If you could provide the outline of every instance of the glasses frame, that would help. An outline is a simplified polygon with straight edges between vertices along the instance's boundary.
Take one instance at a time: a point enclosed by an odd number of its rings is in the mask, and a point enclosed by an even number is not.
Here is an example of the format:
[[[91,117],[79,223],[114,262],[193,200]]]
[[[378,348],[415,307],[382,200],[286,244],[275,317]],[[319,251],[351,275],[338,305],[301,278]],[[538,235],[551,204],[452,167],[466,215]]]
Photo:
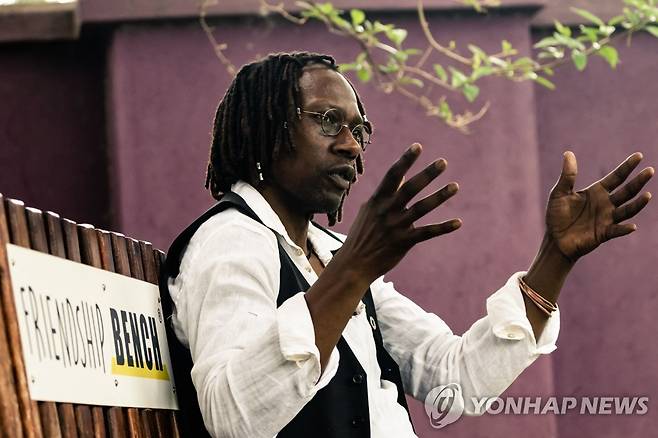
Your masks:
[[[370,129],[365,123],[368,123],[366,116],[364,114],[364,123],[360,123],[351,129],[347,123],[340,124],[340,128],[334,135],[326,131],[323,121],[329,112],[330,111],[336,111],[342,115],[342,112],[336,108],[330,108],[323,112],[317,112],[304,110],[300,107],[296,107],[297,117],[301,118],[302,114],[308,114],[318,116],[321,118],[319,122],[323,135],[328,136],[335,137],[339,135],[343,127],[345,127],[349,130],[352,137],[361,147],[362,151],[366,150],[368,145],[373,143],[369,138],[372,134]],[[367,132],[369,140],[362,143],[357,140],[354,132],[358,127],[363,127],[363,130]],[[345,122],[343,117],[343,122]]]

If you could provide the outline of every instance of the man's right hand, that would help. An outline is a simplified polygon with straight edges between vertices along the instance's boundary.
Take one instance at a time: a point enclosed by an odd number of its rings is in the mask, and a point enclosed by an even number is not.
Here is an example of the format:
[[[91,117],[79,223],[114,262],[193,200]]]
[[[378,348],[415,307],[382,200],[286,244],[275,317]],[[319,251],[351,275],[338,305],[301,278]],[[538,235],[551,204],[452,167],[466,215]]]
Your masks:
[[[461,226],[461,219],[454,219],[436,224],[414,227],[414,222],[433,210],[457,192],[459,186],[455,183],[448,184],[432,194],[407,207],[413,198],[445,170],[447,163],[444,159],[438,159],[404,183],[404,176],[421,153],[421,145],[416,143],[410,147],[388,171],[373,195],[361,208],[342,247],[305,295],[315,332],[315,341],[319,351],[321,368],[323,373],[331,353],[355,308],[373,281],[393,268],[415,244],[455,230]]]
[[[403,178],[422,152],[421,144],[414,143],[388,171],[370,199],[362,205],[345,242],[337,255],[348,260],[351,267],[366,278],[369,283],[393,268],[415,244],[457,230],[462,224],[460,218],[414,228],[414,223],[457,193],[459,187],[456,182],[452,182],[408,207],[407,206],[416,195],[426,187],[446,169],[447,163],[445,159],[438,159],[405,182]]]

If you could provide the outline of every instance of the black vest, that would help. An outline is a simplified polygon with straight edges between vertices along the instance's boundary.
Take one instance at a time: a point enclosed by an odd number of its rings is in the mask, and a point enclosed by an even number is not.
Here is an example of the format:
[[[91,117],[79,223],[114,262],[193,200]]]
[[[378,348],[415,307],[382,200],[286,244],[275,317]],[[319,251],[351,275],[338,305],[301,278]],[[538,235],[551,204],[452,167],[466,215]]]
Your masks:
[[[342,335],[337,345],[340,356],[338,370],[328,385],[318,391],[290,423],[278,433],[277,438],[292,438],[312,436],[318,438],[370,438],[370,428],[366,374]],[[172,303],[167,283],[169,277],[174,278],[178,275],[183,253],[194,233],[206,220],[225,209],[234,208],[258,222],[263,223],[239,195],[229,191],[218,203],[203,214],[179,235],[170,246],[165,263],[161,269],[159,284],[163,310],[167,320],[166,326],[168,343],[173,363],[173,371],[180,408],[179,421],[183,437],[197,437],[208,436],[199,408],[196,392],[191,379],[192,360],[189,350],[178,340],[171,327]],[[369,321],[374,321],[373,335],[382,378],[395,383],[398,391],[398,403],[409,412],[398,366],[384,348],[370,289],[363,298]],[[280,286],[277,302],[277,307],[298,292],[308,290],[310,286],[283,248],[278,244],[280,263]],[[338,240],[333,234],[315,224],[332,237]]]

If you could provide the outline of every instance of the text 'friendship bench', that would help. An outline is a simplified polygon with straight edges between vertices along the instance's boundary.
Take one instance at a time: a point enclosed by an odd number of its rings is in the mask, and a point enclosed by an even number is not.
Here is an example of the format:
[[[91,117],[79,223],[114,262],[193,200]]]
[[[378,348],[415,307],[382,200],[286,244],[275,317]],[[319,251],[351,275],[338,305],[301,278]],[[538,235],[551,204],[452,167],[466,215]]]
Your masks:
[[[166,256],[147,242],[128,238],[121,234],[97,229],[87,224],[77,224],[54,213],[25,207],[21,201],[0,197],[0,437],[180,437],[175,388],[157,286],[159,270]],[[74,393],[101,402],[49,401],[36,400],[32,393],[61,392],[63,386],[67,397]],[[56,276],[59,289],[66,285],[65,298],[50,283]],[[94,284],[93,293],[85,296],[89,284]],[[47,381],[48,385],[37,385],[37,381]],[[49,400],[63,400],[58,396]]]

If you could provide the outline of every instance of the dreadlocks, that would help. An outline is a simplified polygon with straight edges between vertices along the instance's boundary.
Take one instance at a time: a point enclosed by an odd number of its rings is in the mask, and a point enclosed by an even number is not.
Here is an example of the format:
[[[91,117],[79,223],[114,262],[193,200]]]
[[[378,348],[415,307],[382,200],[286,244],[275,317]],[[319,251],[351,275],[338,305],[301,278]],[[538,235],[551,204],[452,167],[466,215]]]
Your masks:
[[[218,201],[237,180],[244,180],[255,186],[259,183],[259,171],[256,163],[260,163],[260,171],[265,176],[284,146],[289,151],[295,150],[287,126],[296,116],[295,110],[301,101],[299,83],[304,67],[313,64],[320,64],[337,72],[337,66],[332,56],[303,52],[288,53],[272,54],[261,60],[242,67],[227,90],[218,107],[215,116],[205,186]],[[341,200],[337,211],[328,213],[329,226],[342,220],[342,209],[345,198],[349,192],[349,187]],[[363,157],[360,153],[356,160],[356,172],[362,175],[364,168]],[[359,112],[366,121],[365,111],[358,94],[352,85],[356,96]],[[370,122],[365,122],[371,130]]]

